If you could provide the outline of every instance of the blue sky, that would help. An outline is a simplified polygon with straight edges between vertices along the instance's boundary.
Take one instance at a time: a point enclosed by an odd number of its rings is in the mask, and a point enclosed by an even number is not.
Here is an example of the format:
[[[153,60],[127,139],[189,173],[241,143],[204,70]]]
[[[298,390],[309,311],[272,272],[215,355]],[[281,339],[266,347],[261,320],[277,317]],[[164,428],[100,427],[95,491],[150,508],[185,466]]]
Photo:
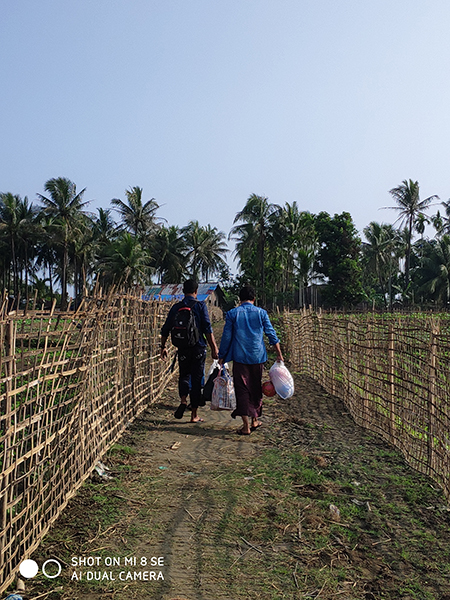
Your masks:
[[[229,233],[234,217],[252,193],[268,196],[273,203],[297,202],[302,210],[351,213],[360,232],[371,220],[394,222],[396,214],[379,208],[393,204],[388,191],[406,179],[419,180],[422,198],[437,193],[443,201],[450,197],[449,141],[450,137],[450,2],[442,0],[81,0],[2,0],[0,4],[0,191],[16,193],[34,200],[49,178],[63,176],[75,181],[94,211],[136,184],[144,189],[144,198],[154,198],[162,205],[159,214],[171,224],[183,226],[193,218]]]

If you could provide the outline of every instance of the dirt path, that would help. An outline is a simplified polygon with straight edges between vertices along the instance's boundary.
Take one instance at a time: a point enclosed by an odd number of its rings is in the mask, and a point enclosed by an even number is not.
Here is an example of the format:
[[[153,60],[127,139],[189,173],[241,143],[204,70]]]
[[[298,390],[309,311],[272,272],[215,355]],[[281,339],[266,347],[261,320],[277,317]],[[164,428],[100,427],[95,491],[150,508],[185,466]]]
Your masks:
[[[311,380],[296,375],[296,395],[288,401],[265,400],[263,427],[248,437],[238,437],[235,432],[240,424],[225,414],[202,409],[203,424],[190,424],[187,417],[177,422],[172,415],[178,403],[174,382],[170,383],[162,399],[137,419],[106,459],[114,479],[94,481],[84,486],[34,557],[40,565],[44,559],[57,558],[65,565],[61,577],[50,581],[39,576],[30,587],[30,599],[45,593],[51,599],[75,600],[114,599],[202,600],[293,599],[302,598],[371,600],[375,598],[430,600],[450,600],[449,510],[441,492],[429,480],[412,471],[395,451],[354,424],[341,401],[328,395]],[[71,567],[74,557],[98,557],[99,566]],[[340,516],[330,511],[330,503],[339,508]],[[161,565],[148,566],[159,557]],[[94,581],[87,581],[89,571]]]

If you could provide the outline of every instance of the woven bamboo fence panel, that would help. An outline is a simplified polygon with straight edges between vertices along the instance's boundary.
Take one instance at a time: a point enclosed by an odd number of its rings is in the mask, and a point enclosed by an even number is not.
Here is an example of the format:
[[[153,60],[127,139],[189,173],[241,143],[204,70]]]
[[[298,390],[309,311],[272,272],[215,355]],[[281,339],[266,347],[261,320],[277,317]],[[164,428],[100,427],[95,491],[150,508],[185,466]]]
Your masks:
[[[443,488],[446,497],[450,500],[450,319],[448,315],[380,315],[374,314],[346,315],[305,312],[299,314],[284,313],[282,317],[285,340],[293,368],[313,378],[329,393],[341,398],[358,424],[378,434],[400,450],[411,466],[429,476]]]
[[[15,576],[19,563],[29,556],[104,453],[118,438],[132,419],[160,394],[168,379],[171,361],[159,361],[159,335],[161,326],[170,306],[166,303],[144,302],[136,298],[116,294],[86,302],[76,312],[33,311],[22,314],[5,315],[6,305],[0,312],[0,451],[1,473],[0,498],[0,592],[6,588]]]

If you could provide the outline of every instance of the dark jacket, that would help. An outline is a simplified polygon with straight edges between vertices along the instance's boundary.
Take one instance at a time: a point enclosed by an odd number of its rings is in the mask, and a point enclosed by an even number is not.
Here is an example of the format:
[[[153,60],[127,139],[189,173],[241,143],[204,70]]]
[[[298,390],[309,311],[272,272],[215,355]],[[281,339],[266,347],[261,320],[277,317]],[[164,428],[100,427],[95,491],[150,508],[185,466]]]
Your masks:
[[[183,300],[173,305],[161,330],[161,335],[164,337],[169,337],[175,315],[181,306],[188,306],[192,309],[200,335],[200,337],[197,346],[206,347],[207,343],[205,336],[205,334],[212,333],[212,328],[206,304],[204,301],[197,300],[191,296],[185,296]]]

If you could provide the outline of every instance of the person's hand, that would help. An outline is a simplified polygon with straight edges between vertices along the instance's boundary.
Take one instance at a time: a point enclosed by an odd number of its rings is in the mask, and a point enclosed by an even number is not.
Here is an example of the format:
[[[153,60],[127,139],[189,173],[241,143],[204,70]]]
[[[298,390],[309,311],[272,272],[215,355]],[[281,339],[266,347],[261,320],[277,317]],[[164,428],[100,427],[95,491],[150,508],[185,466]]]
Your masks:
[[[220,366],[222,367],[224,363],[224,359],[223,358],[219,358],[219,362],[218,360]]]
[[[168,357],[168,352],[166,348],[161,348],[160,357],[163,361],[164,360]]]
[[[280,354],[279,356],[278,354],[276,361],[279,362],[284,362],[284,359],[282,354]]]
[[[211,350],[211,356],[213,360],[217,360],[219,357],[218,349],[217,347],[213,347]]]

